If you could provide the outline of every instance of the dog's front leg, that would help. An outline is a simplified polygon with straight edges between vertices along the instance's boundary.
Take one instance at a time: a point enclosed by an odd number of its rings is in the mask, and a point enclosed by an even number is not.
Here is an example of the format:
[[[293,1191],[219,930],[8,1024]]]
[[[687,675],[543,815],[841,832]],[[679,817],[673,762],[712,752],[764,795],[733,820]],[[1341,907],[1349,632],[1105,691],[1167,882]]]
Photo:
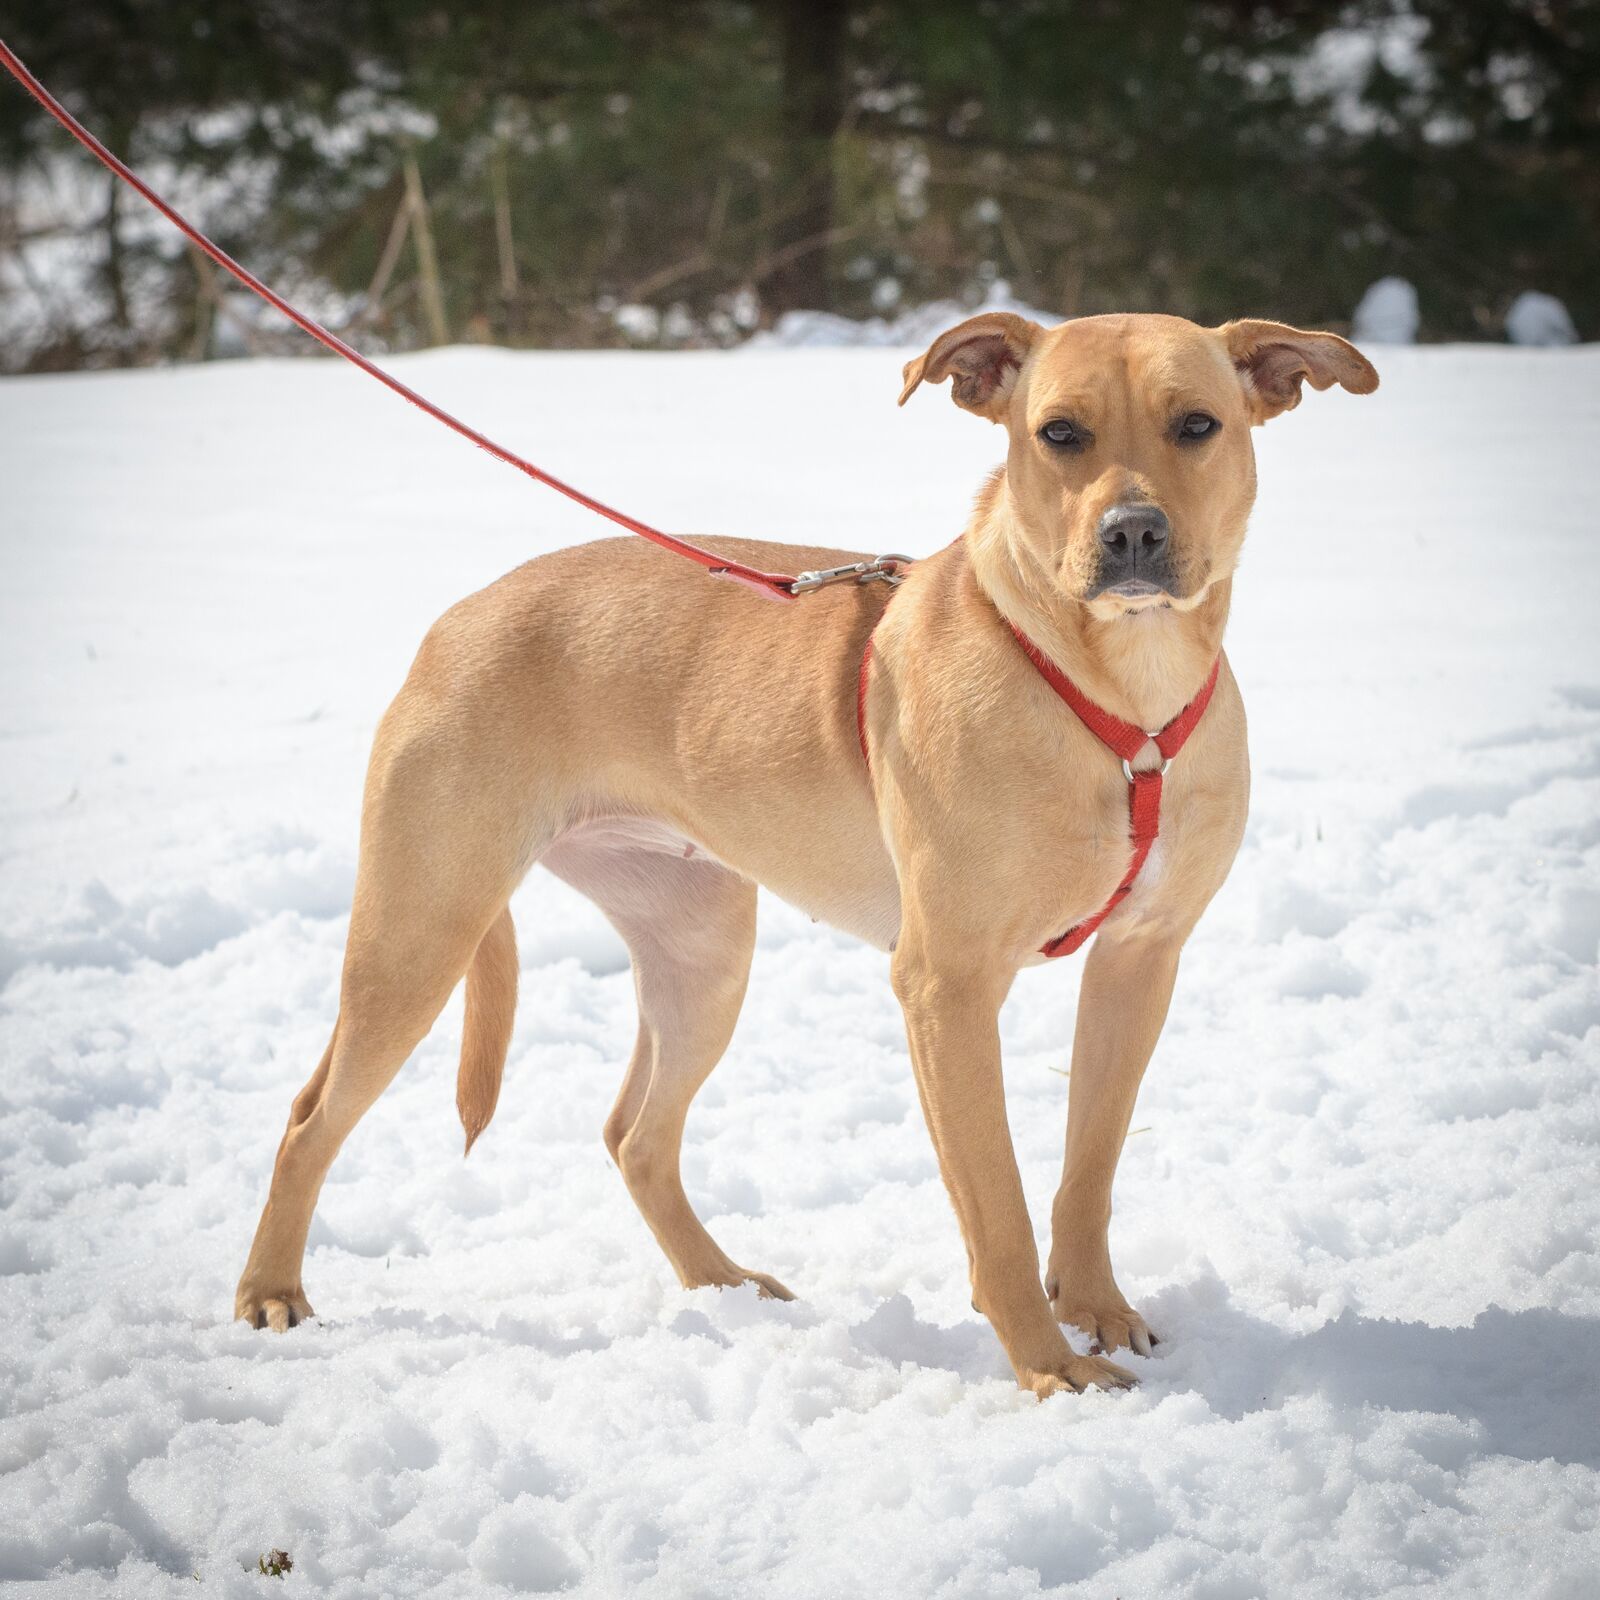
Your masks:
[[[1127,1386],[1132,1376],[1105,1360],[1075,1355],[1066,1341],[1040,1286],[1037,1252],[1006,1118],[997,1015],[1014,973],[975,961],[971,950],[936,952],[912,925],[904,927],[892,968],[895,990],[904,1010],[916,1082],[945,1183],[951,1196],[967,1246],[974,1301],[992,1323],[1022,1386],[1042,1397],[1063,1389]]]
[[[1176,978],[1181,940],[1150,934],[1122,938],[1102,933],[1090,950],[1082,979],[1070,1080],[1064,1175],[1053,1208],[1051,1250],[1045,1288],[1059,1321],[1077,1325],[1107,1351],[1129,1346],[1140,1354],[1150,1354],[1150,1331],[1118,1290],[1111,1268],[1108,1239],[1113,1178],[1142,1078],[1164,1023]]]

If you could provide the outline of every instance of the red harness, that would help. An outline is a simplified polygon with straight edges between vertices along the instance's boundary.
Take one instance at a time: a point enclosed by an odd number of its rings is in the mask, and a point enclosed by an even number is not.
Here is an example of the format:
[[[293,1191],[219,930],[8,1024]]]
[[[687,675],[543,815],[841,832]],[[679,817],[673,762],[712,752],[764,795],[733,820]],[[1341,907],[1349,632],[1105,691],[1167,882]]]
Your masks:
[[[1089,731],[1120,758],[1129,787],[1130,838],[1133,848],[1129,868],[1109,900],[1099,911],[1043,945],[1040,953],[1051,958],[1070,954],[1081,948],[1131,890],[1159,834],[1163,773],[1201,720],[1212,696],[1220,670],[1220,655],[1195,699],[1157,733],[1148,733],[1116,717],[1092,701],[1014,624],[1011,630],[1033,666]],[[858,736],[865,761],[871,767],[865,720],[872,647],[869,635],[858,674],[857,707]],[[1154,741],[1163,759],[1160,768],[1134,772],[1131,764],[1149,741]]]

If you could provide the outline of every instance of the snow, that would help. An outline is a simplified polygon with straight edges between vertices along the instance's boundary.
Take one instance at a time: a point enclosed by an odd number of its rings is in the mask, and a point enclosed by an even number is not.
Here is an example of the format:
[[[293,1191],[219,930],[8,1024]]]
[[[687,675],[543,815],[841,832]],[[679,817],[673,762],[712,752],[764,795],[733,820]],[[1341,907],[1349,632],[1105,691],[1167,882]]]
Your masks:
[[[1387,276],[1374,282],[1363,294],[1354,311],[1351,334],[1358,344],[1410,345],[1416,342],[1420,321],[1418,292],[1408,280],[1395,276]]]
[[[1565,305],[1559,298],[1542,292],[1526,291],[1516,296],[1505,317],[1505,329],[1508,340],[1515,345],[1540,347],[1572,345],[1578,342],[1578,335],[1570,314]]]
[[[858,346],[914,347],[918,352],[942,332],[968,318],[988,312],[1006,312],[1051,326],[1062,320],[1059,314],[1030,306],[1014,296],[1005,280],[998,280],[974,303],[969,305],[952,299],[926,303],[893,316],[856,320],[814,309],[782,313],[771,329],[755,333],[746,344],[747,349],[816,348]]]
[[[278,1338],[227,1321],[289,1099],[316,1063],[332,1021],[367,737],[431,618],[528,555],[599,532],[584,514],[483,459],[346,368],[318,360],[1,382],[0,736],[0,1580],[66,1596],[263,1595],[258,1555],[291,1553],[283,1594],[697,1596],[1589,1596],[1600,1586],[1600,1171],[1600,650],[1593,625],[1600,353],[1440,347],[1384,350],[1377,396],[1317,395],[1257,436],[1262,483],[1228,645],[1250,709],[1256,785],[1246,847],[1192,944],[1120,1170],[1112,1244],[1122,1286],[1164,1338],[1135,1392],[1031,1400],[968,1302],[964,1255],[919,1114],[884,958],[768,900],[744,1019],[689,1120],[687,1187],[729,1253],[798,1290],[793,1306],[676,1286],[599,1140],[635,1024],[622,948],[590,907],[541,873],[516,898],[523,994],[498,1118],[465,1164],[451,1101],[460,1011],[454,1006],[349,1144],[324,1189],[305,1278],[322,1320]],[[1001,438],[935,393],[896,413],[902,349],[663,355],[442,352],[395,363],[432,397],[600,495],[671,527],[929,552],[955,533]],[[1077,963],[1024,972],[1003,1015],[1012,1124],[1042,1244],[1060,1152]]]

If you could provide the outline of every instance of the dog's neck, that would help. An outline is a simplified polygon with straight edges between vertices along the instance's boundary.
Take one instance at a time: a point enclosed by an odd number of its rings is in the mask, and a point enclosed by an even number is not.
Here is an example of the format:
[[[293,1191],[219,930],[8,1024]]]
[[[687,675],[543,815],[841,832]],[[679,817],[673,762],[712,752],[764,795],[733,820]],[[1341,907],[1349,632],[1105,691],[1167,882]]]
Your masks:
[[[1231,599],[1231,575],[1212,582],[1198,603],[1187,609],[1155,608],[1105,621],[1095,617],[1084,603],[1061,594],[1048,567],[1036,555],[1008,493],[1002,467],[981,493],[963,542],[977,582],[1004,619],[1018,627],[1065,672],[1084,693],[1108,711],[1149,731],[1159,730],[1196,697],[1220,651]]]

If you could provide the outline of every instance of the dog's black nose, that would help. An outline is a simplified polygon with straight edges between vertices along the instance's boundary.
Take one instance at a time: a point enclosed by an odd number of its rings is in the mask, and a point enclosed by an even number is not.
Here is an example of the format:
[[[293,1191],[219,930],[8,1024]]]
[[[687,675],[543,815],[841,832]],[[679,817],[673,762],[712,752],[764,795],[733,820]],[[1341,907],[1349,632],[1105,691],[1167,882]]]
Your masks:
[[[1170,533],[1170,525],[1164,511],[1150,502],[1114,505],[1102,516],[1098,531],[1107,562],[1132,570],[1163,555]]]

